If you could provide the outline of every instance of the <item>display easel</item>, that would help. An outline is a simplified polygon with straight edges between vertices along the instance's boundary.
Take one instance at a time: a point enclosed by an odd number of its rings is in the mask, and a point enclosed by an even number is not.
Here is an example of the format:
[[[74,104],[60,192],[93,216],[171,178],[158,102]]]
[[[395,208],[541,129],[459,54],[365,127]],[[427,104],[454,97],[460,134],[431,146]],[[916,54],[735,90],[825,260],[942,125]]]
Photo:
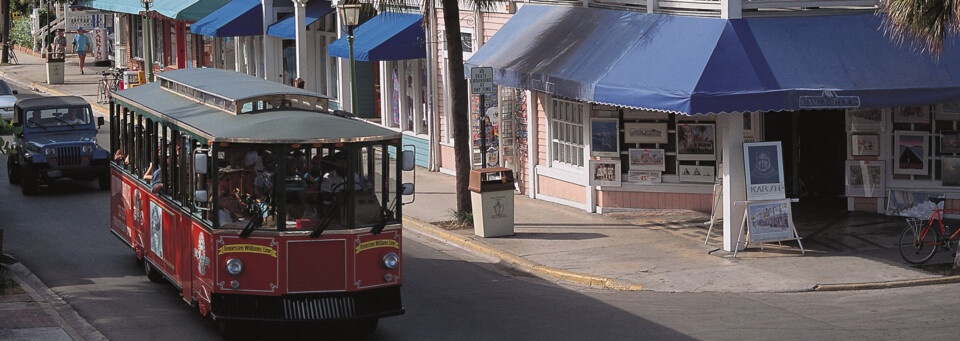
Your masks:
[[[710,218],[708,231],[703,245],[707,245],[709,240],[712,229],[717,220],[719,215],[722,214],[722,207],[723,187],[722,182],[719,182],[714,185],[714,203]]]
[[[748,221],[749,215],[748,207],[750,203],[769,202],[779,201],[780,199],[776,200],[750,201],[735,201],[733,205],[743,205],[744,207],[743,217],[738,236],[734,249],[734,257],[736,257],[739,250],[739,246],[742,240],[745,249],[749,244],[750,234]],[[791,218],[789,225],[793,235],[793,238],[765,241],[761,242],[761,250],[762,248],[762,243],[775,241],[779,242],[793,240],[799,241],[798,242],[802,255],[806,255],[802,245],[801,239]],[[799,201],[799,199],[793,198],[788,199],[791,204]],[[744,231],[747,231],[747,237],[744,241]]]

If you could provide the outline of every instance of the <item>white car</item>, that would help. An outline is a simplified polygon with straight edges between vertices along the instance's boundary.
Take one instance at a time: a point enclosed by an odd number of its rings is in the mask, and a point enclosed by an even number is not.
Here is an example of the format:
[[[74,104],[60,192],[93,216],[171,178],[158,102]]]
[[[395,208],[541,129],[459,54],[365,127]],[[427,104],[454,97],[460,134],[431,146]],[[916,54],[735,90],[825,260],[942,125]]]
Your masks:
[[[7,83],[0,79],[0,118],[6,121],[12,121],[14,113],[13,110],[14,102],[18,99],[15,95],[19,92],[15,90],[11,90]]]

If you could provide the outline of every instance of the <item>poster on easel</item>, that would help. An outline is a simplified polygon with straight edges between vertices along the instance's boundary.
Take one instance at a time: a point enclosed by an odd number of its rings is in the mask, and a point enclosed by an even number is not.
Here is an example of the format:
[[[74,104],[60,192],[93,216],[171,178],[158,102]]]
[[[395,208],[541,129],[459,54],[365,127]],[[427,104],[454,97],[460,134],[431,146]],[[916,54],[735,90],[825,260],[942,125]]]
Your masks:
[[[748,201],[785,199],[785,185],[783,169],[783,162],[781,144],[778,140],[774,142],[756,142],[743,144],[743,149],[747,198]]]
[[[792,214],[790,208],[791,201],[787,199],[774,201],[758,202],[747,203],[747,207],[749,236],[748,241],[752,243],[763,242],[769,242],[796,239],[795,234],[795,228],[792,221]]]

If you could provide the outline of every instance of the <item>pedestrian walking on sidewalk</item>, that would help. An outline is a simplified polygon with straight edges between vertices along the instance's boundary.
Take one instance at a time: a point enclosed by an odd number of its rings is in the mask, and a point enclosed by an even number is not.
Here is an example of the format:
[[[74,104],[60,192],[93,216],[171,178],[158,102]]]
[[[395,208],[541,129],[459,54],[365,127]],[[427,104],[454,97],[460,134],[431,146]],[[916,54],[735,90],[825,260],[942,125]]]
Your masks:
[[[54,38],[52,42],[53,48],[53,57],[59,59],[63,59],[65,50],[66,40],[64,36],[64,32],[63,29],[58,29],[57,34]]]
[[[77,33],[73,40],[74,51],[78,56],[79,60],[80,72],[81,75],[84,74],[85,57],[87,52],[90,48],[90,39],[86,35],[84,30],[82,26],[77,28]]]

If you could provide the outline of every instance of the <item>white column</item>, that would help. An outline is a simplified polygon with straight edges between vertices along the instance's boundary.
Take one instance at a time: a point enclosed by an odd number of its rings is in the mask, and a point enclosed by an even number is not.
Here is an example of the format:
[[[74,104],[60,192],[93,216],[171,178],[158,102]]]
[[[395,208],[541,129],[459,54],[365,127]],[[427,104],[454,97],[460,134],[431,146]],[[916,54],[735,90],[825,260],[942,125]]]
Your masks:
[[[388,127],[392,127],[392,113],[393,105],[392,101],[393,83],[391,78],[392,66],[395,61],[380,61],[380,79],[381,89],[380,93],[381,109],[380,115],[381,119],[381,125]]]
[[[536,166],[539,159],[538,153],[539,149],[538,113],[536,92],[524,90],[526,94],[527,108],[527,142],[528,158],[527,162],[528,166],[528,173],[530,177],[529,181],[530,185],[528,196],[535,199],[538,188],[536,170]]]
[[[234,37],[233,41],[235,54],[234,63],[234,71],[240,73],[245,73],[242,67],[244,61],[245,49],[244,51],[243,41],[245,37]]]
[[[720,17],[723,19],[738,19],[742,18],[742,0],[720,0],[721,6],[721,13]]]
[[[734,201],[746,201],[744,166],[742,147],[743,141],[743,118],[740,113],[722,114],[717,116],[717,128],[719,133],[723,135],[722,141],[723,203],[723,251],[743,250],[743,243],[737,244],[737,239],[740,234],[740,230],[744,215],[745,205],[734,205]]]
[[[294,79],[298,77],[304,78],[307,65],[306,66],[307,58],[307,39],[306,34],[305,11],[306,0],[294,0],[295,30],[295,39],[297,75],[290,75]]]
[[[262,75],[265,79],[277,82],[281,81],[282,77],[280,68],[281,54],[281,39],[273,36],[266,35],[268,27],[276,22],[272,0],[261,0],[263,11],[263,30],[264,34],[262,37],[263,42],[262,47],[262,51],[257,55],[262,55],[263,59],[263,68],[262,73],[258,72],[258,76]]]
[[[340,79],[338,83],[339,89],[338,93],[339,95],[341,111],[355,112],[355,108],[352,108],[351,77],[350,62],[350,58],[337,58],[339,70],[338,75]],[[348,35],[346,26],[344,26],[339,14],[337,17],[338,37],[345,37]]]

